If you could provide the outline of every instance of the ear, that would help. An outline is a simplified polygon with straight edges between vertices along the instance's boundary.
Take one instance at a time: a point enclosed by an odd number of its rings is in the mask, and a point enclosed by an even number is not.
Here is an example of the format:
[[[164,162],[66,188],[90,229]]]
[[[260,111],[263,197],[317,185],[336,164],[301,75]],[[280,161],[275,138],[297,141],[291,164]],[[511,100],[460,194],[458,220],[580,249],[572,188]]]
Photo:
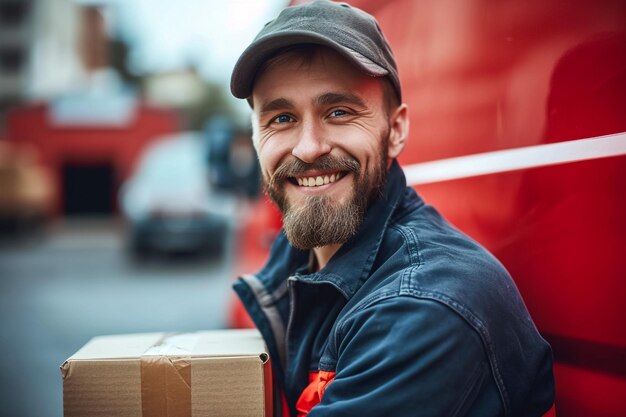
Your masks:
[[[409,129],[408,106],[404,103],[395,109],[390,116],[389,123],[390,128],[388,148],[388,157],[391,159],[396,158],[401,152],[405,146],[408,139]]]

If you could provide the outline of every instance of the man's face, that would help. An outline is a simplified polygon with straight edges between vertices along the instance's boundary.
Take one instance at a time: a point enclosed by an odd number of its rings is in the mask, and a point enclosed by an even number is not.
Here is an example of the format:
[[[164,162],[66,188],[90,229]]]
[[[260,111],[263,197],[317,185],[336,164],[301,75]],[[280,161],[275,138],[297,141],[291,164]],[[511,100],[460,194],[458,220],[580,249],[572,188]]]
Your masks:
[[[376,197],[386,178],[389,122],[384,106],[382,81],[363,74],[332,50],[321,48],[313,55],[311,61],[304,62],[296,56],[287,56],[277,64],[269,66],[256,80],[252,97],[257,125],[255,139],[264,180],[269,195],[283,212],[285,233],[294,246],[304,249],[345,242],[357,231],[369,202]]]

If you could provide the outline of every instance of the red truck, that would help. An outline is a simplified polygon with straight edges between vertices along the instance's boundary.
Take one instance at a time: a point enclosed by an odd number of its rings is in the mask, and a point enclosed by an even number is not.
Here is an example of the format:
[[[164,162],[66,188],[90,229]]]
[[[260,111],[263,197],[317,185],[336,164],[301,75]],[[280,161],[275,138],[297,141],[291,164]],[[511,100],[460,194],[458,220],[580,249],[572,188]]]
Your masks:
[[[410,184],[453,223],[492,251],[509,269],[541,333],[551,344],[555,355],[556,415],[574,417],[618,417],[626,414],[626,208],[626,2],[618,0],[572,2],[563,0],[516,2],[429,0],[354,0],[350,3],[375,15],[390,42],[398,62],[404,97],[410,108],[411,138],[400,159]],[[251,272],[263,263],[272,233],[280,227],[278,215],[264,199],[242,238],[239,272]],[[240,308],[234,304],[231,316],[234,326],[250,325]]]

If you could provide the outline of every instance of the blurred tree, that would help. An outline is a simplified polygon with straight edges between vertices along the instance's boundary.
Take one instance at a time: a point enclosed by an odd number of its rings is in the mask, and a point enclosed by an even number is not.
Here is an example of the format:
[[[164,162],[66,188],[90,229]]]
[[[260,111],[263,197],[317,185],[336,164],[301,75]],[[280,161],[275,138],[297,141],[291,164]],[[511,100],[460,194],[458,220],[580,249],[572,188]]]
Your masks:
[[[114,38],[109,40],[109,45],[108,49],[109,55],[109,64],[120,76],[125,83],[133,87],[138,88],[141,84],[141,77],[130,70],[128,56],[129,58],[129,47],[126,41]]]
[[[204,91],[200,101],[191,106],[188,110],[188,119],[189,127],[193,130],[201,130],[204,126],[207,120],[216,115],[221,115],[233,119],[235,115],[234,110],[231,106],[228,100],[223,86],[215,83],[206,82]]]
[[[186,69],[161,73],[150,74],[142,78],[141,89],[144,97],[149,102],[177,109],[181,116],[181,122],[185,129],[198,131],[202,130],[207,120],[216,115],[220,115],[229,119],[234,119],[236,113],[226,95],[226,86],[204,79],[197,71],[194,66],[190,65]]]

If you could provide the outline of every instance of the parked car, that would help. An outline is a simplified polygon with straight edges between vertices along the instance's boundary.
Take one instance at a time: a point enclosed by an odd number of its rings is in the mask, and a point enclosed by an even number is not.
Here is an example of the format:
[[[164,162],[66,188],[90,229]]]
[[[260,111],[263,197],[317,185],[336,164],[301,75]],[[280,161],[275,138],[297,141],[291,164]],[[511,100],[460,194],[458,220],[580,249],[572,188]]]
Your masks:
[[[134,173],[120,190],[120,207],[129,224],[130,230],[129,247],[133,254],[141,256],[152,253],[189,252],[203,252],[215,255],[221,254],[229,241],[235,214],[235,203],[232,197],[225,193],[221,193],[212,188],[208,179],[207,147],[199,133],[187,132],[163,137],[149,146],[140,158]]]

